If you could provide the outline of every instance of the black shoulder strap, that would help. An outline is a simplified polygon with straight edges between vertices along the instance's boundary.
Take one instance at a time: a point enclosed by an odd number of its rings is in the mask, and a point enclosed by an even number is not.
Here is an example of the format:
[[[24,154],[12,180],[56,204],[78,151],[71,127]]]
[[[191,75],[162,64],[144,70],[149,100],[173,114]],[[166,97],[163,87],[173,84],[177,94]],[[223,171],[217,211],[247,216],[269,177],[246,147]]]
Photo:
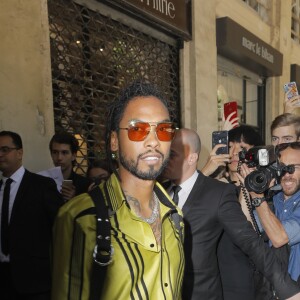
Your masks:
[[[90,285],[90,300],[100,300],[102,290],[106,275],[107,267],[112,261],[113,249],[111,243],[111,225],[109,219],[108,207],[105,202],[105,200],[99,187],[98,186],[88,192],[94,203],[96,210],[96,243],[93,254],[93,258],[94,262],[92,268],[91,280]]]

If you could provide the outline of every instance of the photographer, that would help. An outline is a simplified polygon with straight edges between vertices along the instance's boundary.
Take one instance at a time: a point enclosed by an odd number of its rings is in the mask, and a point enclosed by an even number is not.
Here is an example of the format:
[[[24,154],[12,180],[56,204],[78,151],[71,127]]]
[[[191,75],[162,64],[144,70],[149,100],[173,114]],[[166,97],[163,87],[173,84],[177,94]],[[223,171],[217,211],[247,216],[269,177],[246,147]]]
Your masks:
[[[263,230],[268,236],[271,245],[276,249],[288,244],[289,251],[288,266],[288,271],[292,279],[296,281],[300,284],[300,201],[300,142],[291,142],[277,145],[276,150],[280,164],[280,174],[279,179],[282,190],[273,197],[274,213],[270,208],[263,194],[252,191],[250,193],[252,203],[255,207],[259,220],[258,220]],[[249,175],[251,171],[245,163],[241,167],[241,176],[238,177],[241,181]],[[273,184],[274,179],[271,184]]]

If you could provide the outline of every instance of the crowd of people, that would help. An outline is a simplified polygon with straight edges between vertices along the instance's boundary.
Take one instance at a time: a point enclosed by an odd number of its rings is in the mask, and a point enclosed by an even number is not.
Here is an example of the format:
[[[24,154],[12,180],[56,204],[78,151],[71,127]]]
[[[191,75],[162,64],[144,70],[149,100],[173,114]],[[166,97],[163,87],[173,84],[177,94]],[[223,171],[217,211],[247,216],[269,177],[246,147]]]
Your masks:
[[[106,160],[95,161],[89,166],[86,177],[76,174],[73,170],[79,145],[75,137],[68,133],[56,133],[48,144],[54,166],[61,168],[64,181],[59,191],[53,179],[29,172],[22,164],[23,149],[20,135],[10,131],[0,131],[0,170],[2,174],[0,197],[1,236],[0,245],[0,295],[2,300],[71,300],[128,299],[239,300],[300,299],[300,117],[292,113],[296,99],[285,99],[285,113],[275,118],[270,127],[275,158],[276,173],[263,192],[247,189],[246,181],[259,167],[250,165],[239,155],[264,144],[256,128],[246,125],[233,126],[227,119],[223,125],[228,129],[229,154],[216,154],[217,150],[227,145],[218,145],[213,148],[204,167],[199,171],[198,163],[201,152],[201,139],[196,131],[186,128],[177,129],[171,119],[168,103],[161,92],[153,85],[135,80],[108,107],[108,118],[105,136]]]

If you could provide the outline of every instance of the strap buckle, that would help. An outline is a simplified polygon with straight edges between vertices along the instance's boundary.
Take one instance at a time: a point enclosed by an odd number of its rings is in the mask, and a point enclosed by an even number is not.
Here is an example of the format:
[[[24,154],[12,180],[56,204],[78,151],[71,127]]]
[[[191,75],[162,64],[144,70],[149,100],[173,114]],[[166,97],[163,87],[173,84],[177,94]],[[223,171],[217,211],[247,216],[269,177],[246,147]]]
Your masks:
[[[114,254],[114,249],[112,245],[110,245],[110,249],[109,251],[103,250],[98,251],[98,245],[96,244],[94,248],[93,255],[94,262],[101,266],[105,266],[109,265],[112,261],[112,258]]]

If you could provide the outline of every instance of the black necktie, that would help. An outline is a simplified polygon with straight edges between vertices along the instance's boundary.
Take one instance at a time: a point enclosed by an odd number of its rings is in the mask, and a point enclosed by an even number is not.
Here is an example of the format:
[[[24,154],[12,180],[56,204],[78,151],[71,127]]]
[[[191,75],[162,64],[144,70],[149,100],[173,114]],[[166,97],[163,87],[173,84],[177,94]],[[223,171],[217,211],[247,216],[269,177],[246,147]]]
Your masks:
[[[9,207],[10,187],[11,183],[13,180],[9,178],[6,181],[3,194],[2,208],[1,217],[1,243],[2,253],[6,255],[8,255],[8,235],[9,215]]]
[[[177,205],[178,205],[179,199],[178,192],[179,194],[179,192],[182,188],[179,186],[176,185],[172,187],[173,193],[174,193],[173,196],[173,202]]]

